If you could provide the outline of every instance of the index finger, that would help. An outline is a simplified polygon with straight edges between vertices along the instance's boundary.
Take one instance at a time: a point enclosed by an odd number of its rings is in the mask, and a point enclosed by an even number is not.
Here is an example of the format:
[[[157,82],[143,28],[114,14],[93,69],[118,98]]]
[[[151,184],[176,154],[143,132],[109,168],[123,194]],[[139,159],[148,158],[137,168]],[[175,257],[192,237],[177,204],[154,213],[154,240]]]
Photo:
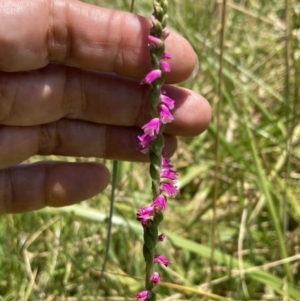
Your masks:
[[[114,72],[120,75],[135,78],[142,78],[150,68],[150,60],[147,48],[147,38],[151,24],[150,20],[130,13],[106,9],[73,0],[33,0],[29,1],[17,0],[8,0],[0,2],[0,17],[1,21],[0,30],[0,71],[17,71],[37,69],[45,66],[50,62],[59,62],[66,65],[82,68],[94,69],[109,72]],[[174,58],[171,62],[172,72],[168,76],[167,82],[172,83],[183,81],[192,73],[196,60],[195,54],[189,43],[173,31],[166,41],[166,51],[171,53]]]

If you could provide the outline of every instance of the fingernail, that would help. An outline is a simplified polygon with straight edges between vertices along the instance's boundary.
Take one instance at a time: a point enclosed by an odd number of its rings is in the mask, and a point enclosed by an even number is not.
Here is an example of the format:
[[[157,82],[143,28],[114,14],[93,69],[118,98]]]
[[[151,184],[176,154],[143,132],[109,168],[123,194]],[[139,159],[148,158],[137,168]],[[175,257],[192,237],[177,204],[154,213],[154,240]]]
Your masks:
[[[195,66],[191,74],[187,80],[191,80],[191,79],[195,78],[195,77],[197,74],[199,70],[199,60],[197,55],[195,54],[196,59],[195,64]]]

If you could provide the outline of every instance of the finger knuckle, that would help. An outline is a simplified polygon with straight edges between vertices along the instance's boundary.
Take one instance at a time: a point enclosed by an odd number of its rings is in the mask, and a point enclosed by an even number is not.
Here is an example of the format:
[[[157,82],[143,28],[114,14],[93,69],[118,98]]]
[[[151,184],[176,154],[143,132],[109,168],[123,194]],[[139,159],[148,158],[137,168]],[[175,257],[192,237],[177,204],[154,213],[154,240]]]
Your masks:
[[[0,72],[0,122],[2,123],[6,123],[10,118],[13,109],[13,105],[15,101],[15,95],[17,90],[16,87],[12,87],[9,83],[6,75],[4,72]]]
[[[71,69],[67,71],[66,70],[65,91],[62,103],[63,112],[65,117],[73,119],[82,119],[85,113],[87,105],[87,99],[85,85],[85,81],[84,76],[81,71],[76,71]]]
[[[45,125],[40,125],[40,131],[38,147],[39,151],[38,152],[42,154],[50,154],[54,153],[57,148],[58,148],[60,144],[60,140],[57,129],[57,124],[55,121],[54,123],[44,124]]]
[[[69,57],[71,52],[72,38],[71,32],[67,23],[68,19],[69,9],[68,1],[62,2],[61,0],[57,6],[58,0],[48,0],[48,11],[49,13],[48,18],[49,22],[48,27],[47,38],[48,56],[50,61],[58,61],[62,63],[66,63]],[[60,20],[60,22],[57,21]]]

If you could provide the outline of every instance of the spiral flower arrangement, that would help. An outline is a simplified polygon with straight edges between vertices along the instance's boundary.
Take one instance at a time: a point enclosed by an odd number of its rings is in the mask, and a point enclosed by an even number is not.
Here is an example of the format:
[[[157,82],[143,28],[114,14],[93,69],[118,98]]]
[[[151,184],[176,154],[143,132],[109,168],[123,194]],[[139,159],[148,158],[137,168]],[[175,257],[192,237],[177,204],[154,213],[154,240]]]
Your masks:
[[[154,263],[161,264],[166,266],[170,263],[169,259],[162,255],[155,253],[155,248],[157,243],[164,240],[165,234],[158,234],[158,228],[163,219],[163,212],[167,206],[167,197],[175,197],[178,192],[176,184],[177,180],[177,173],[163,151],[164,143],[163,131],[166,124],[172,122],[174,118],[170,111],[174,108],[174,100],[167,96],[166,92],[162,88],[166,75],[171,69],[168,61],[173,57],[165,51],[165,40],[170,33],[165,27],[168,19],[167,12],[168,4],[168,0],[154,0],[153,6],[154,10],[152,17],[152,25],[148,39],[149,51],[151,59],[151,70],[140,83],[150,85],[148,98],[150,103],[151,120],[142,127],[143,134],[138,136],[139,142],[139,151],[150,156],[150,174],[152,182],[152,191],[153,199],[152,203],[137,210],[137,219],[142,225],[144,232],[144,236],[143,255],[146,263],[145,282],[145,290],[136,294],[137,300],[141,300],[156,301],[156,295],[152,290],[160,281],[160,276],[158,272],[154,272]]]

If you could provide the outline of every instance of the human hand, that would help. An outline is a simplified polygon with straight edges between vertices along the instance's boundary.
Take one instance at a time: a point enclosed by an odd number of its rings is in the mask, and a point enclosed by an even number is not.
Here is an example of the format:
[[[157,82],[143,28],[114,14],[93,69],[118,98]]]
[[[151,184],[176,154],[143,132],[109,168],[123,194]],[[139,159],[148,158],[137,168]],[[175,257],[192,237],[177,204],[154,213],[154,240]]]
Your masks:
[[[147,49],[147,37],[151,23],[145,18],[128,13],[110,10],[70,0],[8,0],[0,2],[0,193],[0,214],[21,212],[39,209],[45,206],[64,206],[89,198],[105,189],[109,182],[109,173],[104,165],[93,163],[41,162],[33,164],[18,164],[36,154],[92,157],[136,161],[145,161],[148,157],[135,150],[138,146],[137,135],[141,133],[140,127],[150,118],[147,97],[147,86],[140,86],[140,81],[150,69],[150,61]],[[210,107],[204,98],[192,91],[168,85],[164,89],[177,102],[173,114],[176,120],[166,127],[166,150],[169,155],[176,151],[176,135],[189,136],[197,135],[207,128],[210,118]],[[189,77],[194,68],[196,60],[194,52],[186,40],[172,32],[166,41],[166,51],[172,54],[174,58],[170,62],[173,71],[167,76],[167,84],[180,82]]]

